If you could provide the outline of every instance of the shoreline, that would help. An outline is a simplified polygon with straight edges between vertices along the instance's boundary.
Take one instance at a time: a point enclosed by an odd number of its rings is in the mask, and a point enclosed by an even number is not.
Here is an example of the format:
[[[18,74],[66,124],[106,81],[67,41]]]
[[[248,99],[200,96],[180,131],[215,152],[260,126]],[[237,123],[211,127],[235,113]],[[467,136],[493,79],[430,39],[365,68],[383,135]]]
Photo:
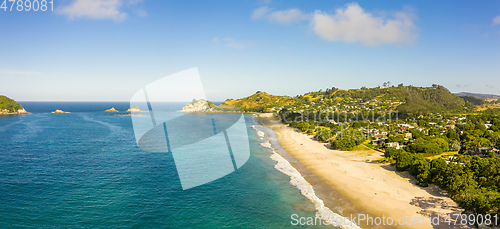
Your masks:
[[[259,145],[272,151],[270,158],[277,163],[273,168],[286,175],[290,178],[290,184],[298,189],[304,197],[305,197],[314,205],[315,211],[315,217],[316,217],[329,225],[331,225],[346,229],[359,229],[359,227],[349,220],[340,215],[338,210],[329,208],[323,200],[324,198],[312,184],[318,184],[306,179],[313,177],[310,172],[302,166],[298,168],[299,163],[283,150],[280,146],[273,131],[259,121],[255,121],[258,123],[252,126],[261,140],[266,139],[268,140]],[[338,219],[343,219],[342,222],[337,222],[331,218]]]
[[[29,113],[31,112],[19,112],[21,113],[17,112],[15,113],[0,113],[0,116],[15,115],[31,114]]]
[[[278,144],[282,147],[285,152],[295,159],[297,163],[290,162],[314,188],[327,207],[338,212],[345,217],[352,215],[364,214],[373,217],[391,217],[396,223],[400,217],[416,219],[423,218],[425,224],[409,225],[371,225],[361,222],[359,226],[363,228],[471,228],[445,223],[444,220],[447,214],[459,214],[462,210],[454,201],[450,199],[444,191],[433,185],[424,188],[417,186],[411,176],[404,172],[396,172],[393,166],[385,164],[366,162],[381,157],[381,153],[347,152],[328,149],[327,144],[313,140],[311,136],[298,132],[275,119],[271,113],[257,114],[264,127],[271,129],[276,136]],[[431,225],[429,214],[440,215],[440,225]],[[290,161],[286,156],[280,155]]]

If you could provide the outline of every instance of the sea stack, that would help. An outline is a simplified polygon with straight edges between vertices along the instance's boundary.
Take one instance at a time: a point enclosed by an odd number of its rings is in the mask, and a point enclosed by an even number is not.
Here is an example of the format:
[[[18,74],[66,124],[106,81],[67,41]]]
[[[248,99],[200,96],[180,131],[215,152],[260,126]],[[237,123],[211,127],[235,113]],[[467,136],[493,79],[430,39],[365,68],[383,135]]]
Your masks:
[[[181,112],[185,112],[187,113],[194,112],[207,113],[212,112],[216,113],[227,112],[241,112],[241,110],[237,107],[232,105],[222,104],[217,106],[209,101],[202,99],[198,100],[194,99],[189,103],[183,106]]]
[[[199,100],[193,99],[193,101],[183,106],[181,112],[208,112],[212,111],[212,108],[210,107],[214,106],[209,102],[205,100],[201,99]]]
[[[9,115],[26,114],[28,113],[20,104],[13,100],[5,96],[1,95],[0,96],[0,115]]]
[[[117,110],[113,107],[107,110],[104,111],[108,112],[118,112],[118,110]]]
[[[133,105],[126,111],[129,112],[142,112],[137,105]]]
[[[64,111],[58,109],[57,109],[53,112],[51,113],[69,113]]]

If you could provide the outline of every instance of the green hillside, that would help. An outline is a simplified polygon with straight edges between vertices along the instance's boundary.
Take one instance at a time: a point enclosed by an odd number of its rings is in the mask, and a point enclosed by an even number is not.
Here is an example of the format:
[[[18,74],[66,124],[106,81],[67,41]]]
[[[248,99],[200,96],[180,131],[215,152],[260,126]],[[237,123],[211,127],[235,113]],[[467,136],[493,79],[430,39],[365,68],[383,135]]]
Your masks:
[[[235,100],[231,99],[226,100],[222,105],[236,106],[237,107],[244,111],[253,112],[262,112],[267,111],[274,107],[279,107],[287,105],[291,105],[295,102],[292,97],[284,96],[277,96],[273,95],[263,92],[257,91],[256,93],[250,96],[240,99]]]
[[[408,88],[406,91],[402,90],[403,97],[406,102],[397,107],[398,111],[403,113],[426,112],[438,112],[455,110],[459,110],[463,109],[466,104],[463,99],[453,94],[447,89],[443,86],[435,85],[436,86],[426,88],[412,87]]]
[[[324,91],[310,92],[294,97],[270,95],[264,92],[258,92],[246,98],[234,100],[230,99],[226,100],[223,104],[236,106],[245,111],[263,112],[268,111],[273,107],[290,106],[312,108],[324,110],[337,107],[370,107],[379,110],[396,110],[402,114],[416,114],[432,112],[458,111],[463,110],[465,106],[474,106],[472,102],[467,102],[463,99],[453,94],[443,86],[437,85],[430,87],[403,86],[401,83],[399,86],[395,86],[353,89],[345,90],[334,88],[328,89]]]
[[[0,95],[0,113],[16,113],[20,110],[22,110],[24,109],[20,104],[15,101],[11,99],[6,96]]]

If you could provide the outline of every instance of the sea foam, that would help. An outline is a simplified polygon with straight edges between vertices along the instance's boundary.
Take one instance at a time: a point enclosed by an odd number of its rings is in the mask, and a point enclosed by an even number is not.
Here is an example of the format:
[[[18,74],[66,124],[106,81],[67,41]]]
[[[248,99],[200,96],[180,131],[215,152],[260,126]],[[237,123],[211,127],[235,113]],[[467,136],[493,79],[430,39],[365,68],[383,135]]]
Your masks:
[[[252,125],[252,127],[255,131],[256,129],[257,136],[261,139],[263,139],[265,135],[265,133],[260,130],[254,125]],[[267,148],[269,148],[268,146]]]
[[[260,143],[260,145],[266,148],[271,148],[272,147],[270,142],[263,142],[265,143]]]
[[[307,198],[314,204],[316,211],[316,217],[321,218],[325,222],[327,222],[332,225],[342,227],[340,228],[356,229],[361,228],[347,218],[340,215],[332,211],[327,207],[325,206],[323,201],[318,197],[314,191],[313,186],[307,182],[303,176],[283,157],[275,151],[269,139],[267,142],[261,143],[261,146],[268,148],[272,150],[272,155],[269,157],[278,163],[274,167],[279,171],[289,176],[290,178],[290,183],[301,191],[301,194]],[[264,133],[258,129],[264,127],[260,126],[255,126],[255,125],[251,127],[256,130],[258,134],[259,132]]]

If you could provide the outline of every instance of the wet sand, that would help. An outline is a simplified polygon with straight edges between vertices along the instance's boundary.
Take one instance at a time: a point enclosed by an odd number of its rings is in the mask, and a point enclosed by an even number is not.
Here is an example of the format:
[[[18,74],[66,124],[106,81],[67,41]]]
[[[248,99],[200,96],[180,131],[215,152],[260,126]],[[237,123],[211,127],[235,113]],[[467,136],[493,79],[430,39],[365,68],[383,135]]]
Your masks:
[[[433,185],[424,188],[417,186],[412,178],[407,173],[396,172],[394,167],[390,165],[371,162],[369,161],[382,157],[381,153],[374,151],[347,152],[329,149],[328,144],[313,140],[311,136],[300,132],[279,122],[269,114],[260,114],[260,121],[275,132],[279,143],[287,153],[294,157],[299,163],[315,176],[306,175],[306,180],[310,181],[318,193],[323,193],[322,198],[330,198],[324,193],[329,193],[328,189],[334,190],[336,199],[332,200],[324,199],[326,205],[333,205],[337,202],[343,202],[344,206],[340,213],[344,216],[367,214],[371,217],[391,217],[396,225],[401,217],[408,222],[423,219],[424,222],[417,225],[401,225],[395,226],[366,224],[366,221],[361,221],[361,228],[469,228],[449,225],[443,222],[447,214],[458,214],[462,211],[454,201],[450,199],[444,191]],[[441,217],[439,226],[430,224],[429,214],[440,215]],[[332,209],[339,209],[335,206],[331,206]],[[327,188],[321,188],[326,184]]]

